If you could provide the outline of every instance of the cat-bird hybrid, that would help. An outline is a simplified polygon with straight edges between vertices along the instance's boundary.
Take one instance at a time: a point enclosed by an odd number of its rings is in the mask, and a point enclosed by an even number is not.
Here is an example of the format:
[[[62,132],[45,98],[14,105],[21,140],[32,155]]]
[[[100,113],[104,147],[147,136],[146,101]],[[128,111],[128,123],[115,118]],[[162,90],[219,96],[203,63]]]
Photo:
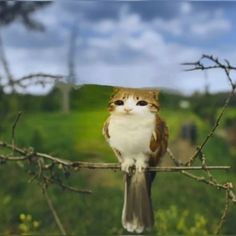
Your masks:
[[[161,158],[166,151],[168,140],[168,130],[166,124],[160,117],[158,113],[160,106],[158,98],[159,91],[142,89],[128,89],[122,88],[116,89],[109,102],[108,108],[110,115],[104,124],[103,131],[104,136],[116,155],[121,165],[121,169],[125,172],[125,185],[124,202],[122,214],[122,225],[127,231],[132,232],[141,233],[146,230],[150,230],[154,223],[154,221],[151,198],[151,185],[156,173],[145,171],[146,167],[153,166],[157,166]]]

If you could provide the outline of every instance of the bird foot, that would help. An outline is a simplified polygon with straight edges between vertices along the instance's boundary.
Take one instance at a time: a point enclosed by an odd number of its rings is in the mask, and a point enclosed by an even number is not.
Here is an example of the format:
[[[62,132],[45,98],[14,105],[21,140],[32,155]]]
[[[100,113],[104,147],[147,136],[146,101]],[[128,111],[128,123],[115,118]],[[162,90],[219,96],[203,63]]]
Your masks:
[[[135,166],[137,171],[142,173],[142,171],[143,173],[148,166],[148,163],[144,160],[137,160]]]
[[[130,159],[125,159],[121,164],[121,170],[129,174],[130,176],[132,173],[132,171],[135,163],[133,159],[129,158]]]

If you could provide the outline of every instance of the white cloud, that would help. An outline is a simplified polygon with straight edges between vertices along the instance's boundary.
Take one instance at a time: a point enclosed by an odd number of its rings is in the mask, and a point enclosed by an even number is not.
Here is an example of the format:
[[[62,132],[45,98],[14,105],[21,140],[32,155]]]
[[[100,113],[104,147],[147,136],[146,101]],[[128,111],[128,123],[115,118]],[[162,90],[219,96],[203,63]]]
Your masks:
[[[192,7],[190,3],[188,2],[182,2],[180,8],[182,14],[188,14],[192,12]]]
[[[190,3],[185,2],[181,4],[181,9],[183,14],[177,18],[169,19],[169,20],[156,17],[153,22],[154,29],[179,37],[194,38],[205,39],[209,39],[222,34],[228,32],[232,29],[232,25],[230,21],[226,19],[222,10],[217,9],[212,12],[206,11],[194,12],[192,11]]]
[[[132,14],[128,14],[125,19],[124,15],[118,20],[112,22],[114,28],[116,29],[113,34],[107,35],[104,37],[94,37],[88,40],[88,51],[94,56],[84,63],[80,63],[78,67],[78,73],[81,79],[85,83],[92,83],[112,85],[136,87],[163,87],[173,89],[178,89],[187,93],[199,90],[203,90],[205,81],[203,74],[198,72],[181,72],[182,68],[179,63],[197,60],[202,54],[207,52],[199,48],[191,46],[183,45],[177,42],[167,42],[161,33],[156,30],[156,25],[157,21],[147,24],[143,22]],[[213,91],[224,90],[228,88],[227,84],[217,72],[212,72],[213,77],[217,79],[217,83],[210,80],[210,89]],[[136,52],[135,59],[125,60],[129,55],[130,50]],[[214,52],[208,52],[220,56],[227,54],[216,49]],[[97,29],[100,33],[99,24],[93,24],[93,29]],[[110,59],[117,57],[117,54],[120,54],[118,62]],[[131,27],[123,26],[125,21],[129,23]],[[207,15],[201,15],[201,19],[209,16]],[[225,57],[231,59],[232,55]]]
[[[164,32],[166,32],[175,36],[179,36],[183,35],[184,29],[184,25],[181,21],[180,19],[162,20],[164,19],[158,18],[153,21],[153,26],[156,30]]]
[[[105,19],[100,21],[99,21],[96,26],[99,27],[96,29],[99,29],[100,33],[101,33],[105,34],[114,32],[115,28],[115,22],[112,20]]]
[[[166,35],[163,32],[179,37],[209,37],[231,30],[231,24],[224,16],[223,12],[217,11],[212,13],[206,12],[194,13],[189,3],[181,3],[183,15],[172,20],[156,18],[148,22],[142,20],[138,14],[130,13],[128,8],[124,7],[117,19],[105,19],[95,22],[90,22],[84,19],[80,19],[79,26],[81,32],[85,31],[87,35],[81,35],[78,41],[79,46],[77,57],[77,72],[80,82],[87,83],[112,85],[136,87],[163,87],[173,89],[178,89],[185,92],[192,92],[196,90],[202,90],[204,87],[204,77],[202,73],[192,72],[187,73],[181,72],[180,62],[196,61],[203,53],[208,53],[204,49],[191,45],[185,45],[176,40],[166,39]],[[67,40],[70,29],[69,25],[74,21],[58,7],[52,11],[58,14],[52,14],[50,9],[43,11],[42,16],[46,25],[49,20],[48,32],[52,31],[62,39],[62,44],[51,44],[44,48],[36,48],[18,47],[8,46],[7,51],[13,72],[19,77],[26,74],[40,72],[48,72],[58,74],[67,74],[67,51],[68,49]],[[212,72],[211,75],[214,80],[209,79],[211,91],[216,91],[228,88],[227,84],[221,77],[220,73]],[[217,49],[209,53],[212,53],[220,57],[228,58],[231,62],[236,61],[235,52],[221,51]],[[47,36],[47,32],[40,36],[42,40],[49,41],[53,38],[42,38]],[[30,36],[25,34],[26,39]],[[190,18],[188,14],[192,14]]]
[[[216,10],[212,12],[200,12],[200,13],[196,15],[196,19],[189,25],[189,30],[192,35],[196,37],[196,36],[202,38],[209,38],[213,37],[229,32],[232,28],[231,22],[225,17],[223,11],[219,9]]]
[[[191,33],[197,36],[203,37],[206,38],[206,37],[218,35],[218,34],[228,32],[231,30],[231,25],[229,21],[223,18],[215,18],[207,21],[203,21],[198,23],[194,23],[190,28]]]

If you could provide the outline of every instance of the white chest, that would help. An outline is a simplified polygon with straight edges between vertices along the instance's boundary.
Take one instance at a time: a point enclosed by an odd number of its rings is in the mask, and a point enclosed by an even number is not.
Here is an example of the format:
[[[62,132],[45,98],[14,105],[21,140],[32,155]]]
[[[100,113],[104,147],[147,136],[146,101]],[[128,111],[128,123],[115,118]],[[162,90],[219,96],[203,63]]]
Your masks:
[[[108,129],[109,129],[110,141],[110,145],[118,150],[123,154],[129,154],[131,155],[141,153],[149,152],[149,148],[151,136],[155,128],[155,115],[151,114],[147,116],[141,116],[139,117],[130,115],[116,116],[111,116],[111,117]]]

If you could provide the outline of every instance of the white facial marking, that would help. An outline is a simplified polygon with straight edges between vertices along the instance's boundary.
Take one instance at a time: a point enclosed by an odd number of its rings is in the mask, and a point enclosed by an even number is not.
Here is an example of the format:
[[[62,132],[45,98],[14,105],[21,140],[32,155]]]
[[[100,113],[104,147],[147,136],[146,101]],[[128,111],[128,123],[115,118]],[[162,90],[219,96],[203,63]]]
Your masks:
[[[122,105],[116,105],[115,110],[114,109],[113,114],[117,114],[119,115],[123,114],[136,115],[144,115],[152,112],[149,109],[148,105],[143,106],[137,105],[138,100],[134,97],[133,96],[129,96],[128,99],[122,101],[125,103]]]

